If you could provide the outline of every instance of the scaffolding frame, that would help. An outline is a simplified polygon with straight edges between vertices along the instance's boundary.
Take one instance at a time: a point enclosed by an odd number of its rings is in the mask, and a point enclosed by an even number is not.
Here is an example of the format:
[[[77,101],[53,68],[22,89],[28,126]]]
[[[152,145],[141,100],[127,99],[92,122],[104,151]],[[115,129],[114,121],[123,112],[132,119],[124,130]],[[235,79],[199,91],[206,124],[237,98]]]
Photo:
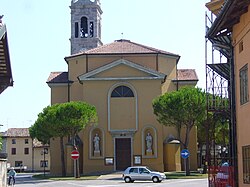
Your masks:
[[[235,89],[234,66],[234,55],[233,51],[234,49],[231,43],[231,31],[226,29],[220,32],[215,35],[211,36],[207,34],[212,25],[214,21],[213,14],[208,15],[206,11],[205,18],[206,29],[205,46],[205,53],[206,75],[206,82],[207,104],[207,112],[211,112],[216,115],[218,114],[223,116],[223,118],[229,122],[229,158],[224,158],[224,160],[227,160],[234,169],[236,171],[233,173],[237,173],[237,147],[236,128],[235,105]],[[218,158],[214,155],[213,159],[209,154],[207,157],[207,162],[209,166],[217,166],[218,162]],[[207,136],[211,129],[213,133],[215,132],[215,126],[209,127],[211,126],[207,125]],[[210,149],[210,146],[207,137],[207,148]],[[215,154],[215,143],[212,148]],[[239,180],[238,179],[236,174],[235,181]],[[212,138],[214,141],[214,133]],[[229,102],[224,102],[227,100]]]

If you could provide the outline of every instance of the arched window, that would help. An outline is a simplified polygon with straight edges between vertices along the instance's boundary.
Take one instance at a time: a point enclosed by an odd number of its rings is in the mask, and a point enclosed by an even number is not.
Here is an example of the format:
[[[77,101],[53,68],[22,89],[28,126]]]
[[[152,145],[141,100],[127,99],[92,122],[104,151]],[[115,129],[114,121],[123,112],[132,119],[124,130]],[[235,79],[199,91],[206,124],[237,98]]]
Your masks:
[[[88,21],[87,17],[82,17],[81,20],[81,26],[80,24],[81,28],[80,33],[81,33],[81,37],[83,38],[87,38],[88,36]]]
[[[128,87],[126,86],[120,86],[116,87],[113,91],[112,90],[111,97],[134,97],[133,91]]]

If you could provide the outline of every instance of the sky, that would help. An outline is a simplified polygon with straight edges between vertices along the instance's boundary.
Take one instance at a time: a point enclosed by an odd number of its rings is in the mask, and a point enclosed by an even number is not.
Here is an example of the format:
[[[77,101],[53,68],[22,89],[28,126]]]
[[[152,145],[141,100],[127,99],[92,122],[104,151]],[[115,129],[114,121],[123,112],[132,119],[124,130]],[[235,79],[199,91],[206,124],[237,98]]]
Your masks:
[[[0,125],[1,123],[0,131],[4,131],[10,128],[26,128],[31,126],[36,120],[38,115],[46,106],[50,105],[50,88],[45,84],[51,71],[67,71],[67,64],[63,58],[70,55],[70,8],[71,0],[0,0],[0,15],[4,15],[3,20],[7,27],[8,39],[12,72],[14,83],[14,87],[8,87],[0,96]],[[205,13],[207,9],[204,4],[210,0],[191,0],[193,1],[182,0],[100,0],[103,12],[102,17],[102,37],[101,39],[104,44],[111,43],[115,40],[122,39],[127,39],[134,42],[167,51],[181,56],[178,66],[179,69],[195,69],[199,79],[198,87],[205,89],[206,76],[205,67]]]

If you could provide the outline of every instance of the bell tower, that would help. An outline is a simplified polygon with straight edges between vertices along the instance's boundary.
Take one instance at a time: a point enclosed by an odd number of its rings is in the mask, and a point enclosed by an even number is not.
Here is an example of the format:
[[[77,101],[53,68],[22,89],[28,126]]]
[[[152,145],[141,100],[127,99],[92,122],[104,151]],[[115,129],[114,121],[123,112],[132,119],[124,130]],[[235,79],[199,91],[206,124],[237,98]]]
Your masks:
[[[72,0],[71,3],[70,10],[71,8],[71,36],[70,40],[71,44],[71,55],[74,54],[87,50],[98,47],[98,46],[102,45],[101,38],[101,16],[102,12],[100,4],[100,0]]]

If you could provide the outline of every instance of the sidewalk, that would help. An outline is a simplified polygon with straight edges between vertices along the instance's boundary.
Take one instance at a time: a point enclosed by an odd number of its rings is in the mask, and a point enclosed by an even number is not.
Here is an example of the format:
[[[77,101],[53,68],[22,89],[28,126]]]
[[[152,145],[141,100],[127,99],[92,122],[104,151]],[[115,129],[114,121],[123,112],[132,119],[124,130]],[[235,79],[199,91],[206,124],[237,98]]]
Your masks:
[[[115,172],[113,173],[100,175],[97,179],[102,180],[122,180],[122,172]]]

